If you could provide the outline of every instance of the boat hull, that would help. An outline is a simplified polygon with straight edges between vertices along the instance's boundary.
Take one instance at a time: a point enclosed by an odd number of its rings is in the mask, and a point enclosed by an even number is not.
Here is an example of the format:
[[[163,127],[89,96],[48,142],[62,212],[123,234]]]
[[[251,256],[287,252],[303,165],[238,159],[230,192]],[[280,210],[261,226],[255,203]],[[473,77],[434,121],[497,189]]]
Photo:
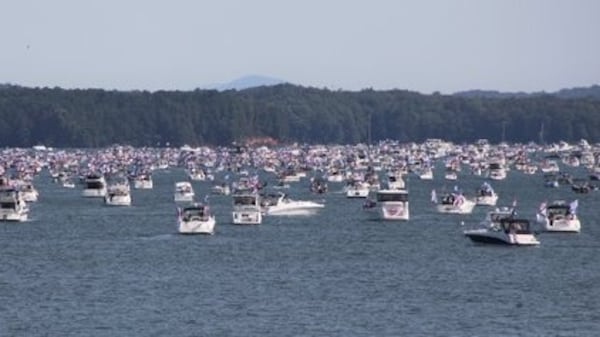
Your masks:
[[[260,211],[232,211],[232,220],[233,224],[240,225],[257,225],[262,223],[262,215]]]
[[[84,189],[82,192],[82,196],[88,198],[102,198],[106,196],[107,191],[104,187],[103,189]]]
[[[507,233],[500,231],[489,231],[484,229],[482,230],[468,230],[463,233],[472,241],[476,243],[503,245],[528,246],[536,246],[540,244],[540,243],[533,235],[529,234],[513,234]]]
[[[437,206],[437,210],[439,213],[456,214],[471,214],[475,205],[475,202],[469,200],[459,205],[455,205],[439,204]]]
[[[204,221],[200,220],[179,221],[178,230],[180,234],[201,234],[210,235],[214,234],[214,228],[216,223],[215,218],[211,216],[208,220]]]
[[[105,198],[105,204],[109,206],[130,206],[132,202],[131,198],[132,197],[128,195],[126,196],[111,196],[113,197],[107,196]]]
[[[0,221],[13,222],[23,222],[28,220],[28,214],[24,212],[11,212],[9,213],[4,213],[0,214]]]

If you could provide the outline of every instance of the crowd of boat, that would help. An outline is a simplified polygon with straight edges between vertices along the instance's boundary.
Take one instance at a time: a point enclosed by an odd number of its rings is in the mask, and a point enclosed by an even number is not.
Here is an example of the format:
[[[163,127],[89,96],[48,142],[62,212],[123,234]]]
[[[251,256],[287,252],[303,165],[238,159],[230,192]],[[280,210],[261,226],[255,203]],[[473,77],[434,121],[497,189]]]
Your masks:
[[[458,187],[451,191],[431,191],[431,201],[436,212],[454,214],[471,214],[475,207],[486,207],[487,213],[479,228],[465,230],[464,235],[475,242],[517,245],[539,245],[530,220],[518,217],[514,205],[497,207],[498,195],[492,186],[505,179],[512,169],[530,175],[543,174],[545,188],[552,188],[569,183],[574,193],[589,193],[597,189],[593,182],[600,179],[600,147],[582,140],[576,144],[561,143],[548,145],[528,144],[490,144],[485,140],[459,145],[437,139],[431,139],[421,144],[389,141],[369,146],[362,144],[350,146],[298,145],[270,148],[265,146],[248,148],[241,146],[224,147],[136,148],[120,145],[99,149],[55,149],[38,146],[31,148],[8,148],[0,151],[0,221],[27,221],[30,210],[28,204],[38,201],[38,193],[33,183],[35,177],[46,171],[54,182],[65,188],[81,188],[81,197],[102,199],[106,206],[131,206],[132,200],[131,189],[153,189],[153,173],[172,168],[184,169],[188,178],[173,185],[173,202],[177,209],[176,225],[181,234],[214,234],[216,221],[208,200],[197,197],[191,181],[204,181],[212,184],[211,193],[229,196],[232,204],[231,223],[238,225],[258,225],[268,216],[313,216],[326,206],[322,201],[296,200],[289,195],[290,185],[305,184],[314,195],[328,193],[330,184],[339,184],[346,198],[363,198],[362,209],[369,219],[388,221],[410,221],[409,192],[404,177],[411,175],[423,180],[434,180],[434,165],[444,164],[444,181],[457,182],[460,172],[485,178],[474,196],[467,196]],[[535,221],[544,231],[579,232],[582,228],[577,214],[578,200],[568,202],[559,200],[541,201]],[[589,174],[587,178],[573,177],[560,170],[560,164],[573,167],[584,166]]]

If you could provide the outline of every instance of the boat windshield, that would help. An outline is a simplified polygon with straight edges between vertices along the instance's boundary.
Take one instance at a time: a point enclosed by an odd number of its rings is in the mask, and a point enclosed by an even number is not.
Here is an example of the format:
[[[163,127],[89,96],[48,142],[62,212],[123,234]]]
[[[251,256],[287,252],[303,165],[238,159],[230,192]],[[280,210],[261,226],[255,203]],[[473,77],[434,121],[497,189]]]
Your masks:
[[[196,207],[192,208],[188,208],[184,209],[183,213],[183,217],[186,221],[191,219],[195,217],[198,217],[202,219],[206,219],[208,216],[208,212],[204,209],[206,208],[199,207]]]
[[[407,202],[408,200],[408,194],[406,193],[378,193],[377,196],[377,201],[380,202]]]
[[[519,234],[528,234],[530,233],[529,226],[530,224],[528,220],[524,219],[518,219],[506,218],[501,220],[501,225],[504,230],[508,233],[509,232]]]
[[[255,205],[256,203],[256,197],[251,195],[246,195],[248,196],[235,196],[233,197],[233,201],[234,205],[239,206],[246,206]]]
[[[89,189],[101,189],[105,186],[104,185],[101,181],[88,181],[86,184],[86,188]]]
[[[550,218],[560,215],[564,216],[570,214],[570,209],[568,205],[557,205],[553,206],[549,206],[547,209],[547,213]]]

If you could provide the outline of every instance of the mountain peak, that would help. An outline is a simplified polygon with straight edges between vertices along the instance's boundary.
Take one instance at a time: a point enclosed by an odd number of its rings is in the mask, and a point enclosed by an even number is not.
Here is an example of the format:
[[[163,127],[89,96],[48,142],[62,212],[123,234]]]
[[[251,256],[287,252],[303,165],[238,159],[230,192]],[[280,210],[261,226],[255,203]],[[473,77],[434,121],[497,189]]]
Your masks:
[[[248,75],[236,79],[231,82],[211,85],[204,87],[206,89],[214,89],[219,91],[230,90],[242,90],[255,87],[266,86],[272,86],[288,82],[280,79],[259,75]]]

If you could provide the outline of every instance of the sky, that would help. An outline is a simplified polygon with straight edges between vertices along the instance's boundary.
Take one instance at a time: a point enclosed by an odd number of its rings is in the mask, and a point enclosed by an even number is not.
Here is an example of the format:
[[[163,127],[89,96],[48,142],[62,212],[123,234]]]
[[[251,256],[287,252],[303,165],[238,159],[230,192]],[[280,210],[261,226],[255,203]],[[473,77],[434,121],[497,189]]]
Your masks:
[[[190,90],[210,84],[227,82],[246,75],[257,74],[276,78],[299,85],[330,89],[357,90],[371,88],[376,90],[403,89],[425,93],[435,92],[448,93],[474,89],[508,91],[551,91],[600,83],[600,0],[247,0],[101,0],[96,1],[76,0],[0,0],[0,82],[33,87],[100,88],[111,90]]]

